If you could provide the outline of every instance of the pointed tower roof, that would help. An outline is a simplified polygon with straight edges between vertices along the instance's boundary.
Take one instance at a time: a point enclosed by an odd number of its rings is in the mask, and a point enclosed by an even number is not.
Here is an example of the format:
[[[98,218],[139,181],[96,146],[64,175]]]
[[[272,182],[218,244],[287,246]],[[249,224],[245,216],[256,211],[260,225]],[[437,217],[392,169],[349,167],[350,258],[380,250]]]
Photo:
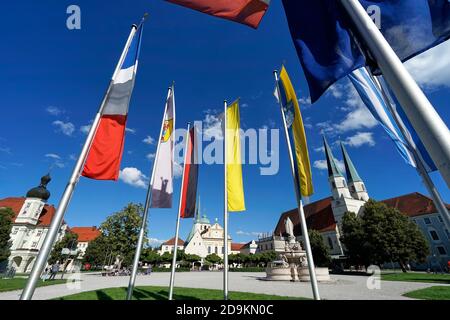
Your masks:
[[[359,175],[352,161],[345,148],[343,143],[341,141],[341,147],[344,159],[345,167],[347,176],[347,180],[349,183],[352,182],[362,182],[362,180]]]
[[[340,171],[336,163],[336,161],[331,150],[330,146],[329,146],[325,137],[323,137],[326,156],[327,165],[328,169],[328,173],[329,177],[343,177],[343,175]]]

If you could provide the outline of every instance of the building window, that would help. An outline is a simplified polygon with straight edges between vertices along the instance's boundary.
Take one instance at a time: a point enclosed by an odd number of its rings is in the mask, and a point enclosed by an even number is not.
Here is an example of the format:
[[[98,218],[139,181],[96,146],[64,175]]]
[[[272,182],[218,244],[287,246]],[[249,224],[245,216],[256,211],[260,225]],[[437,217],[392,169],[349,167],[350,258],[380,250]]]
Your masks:
[[[218,254],[218,247],[215,247],[215,254]]]
[[[450,240],[450,233],[448,229],[445,229],[446,234],[448,239]]]
[[[31,247],[34,248],[36,248],[38,243],[39,242],[33,242]]]
[[[430,218],[424,218],[424,220],[425,224],[429,224],[427,225],[431,224],[431,222]]]
[[[42,235],[42,231],[40,230],[39,232],[38,230],[36,236],[39,237]]]
[[[441,246],[438,246],[437,249],[440,255],[445,255],[447,254],[445,248]]]
[[[430,235],[434,241],[438,241],[439,239],[439,237],[436,231],[432,230],[429,231]]]
[[[226,248],[222,247],[221,248],[221,253],[224,254],[225,252],[224,248],[225,249]]]
[[[14,228],[12,232],[13,235],[16,235],[18,233],[19,229],[20,228]]]
[[[443,223],[443,220],[441,216],[439,215],[438,214],[438,218],[441,223]]]
[[[331,238],[329,236],[328,238],[328,242],[330,249],[333,249],[333,243]]]
[[[211,254],[211,246],[208,246],[208,254]]]

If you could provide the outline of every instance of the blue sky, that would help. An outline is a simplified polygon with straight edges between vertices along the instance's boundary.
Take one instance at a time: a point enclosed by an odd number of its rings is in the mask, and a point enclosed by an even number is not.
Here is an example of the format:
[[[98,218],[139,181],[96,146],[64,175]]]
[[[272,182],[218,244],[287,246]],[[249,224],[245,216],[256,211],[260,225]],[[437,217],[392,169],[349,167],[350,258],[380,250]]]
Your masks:
[[[3,31],[2,75],[1,79],[3,120],[0,135],[0,198],[25,195],[53,165],[50,203],[57,205],[85,137],[83,131],[94,117],[129,32],[131,24],[139,21],[145,11],[151,13],[144,32],[138,76],[130,108],[127,136],[122,168],[134,168],[135,184],[94,181],[81,178],[65,218],[70,226],[100,225],[107,215],[117,211],[130,202],[144,202],[146,190],[141,185],[150,174],[151,162],[147,156],[155,151],[156,145],[143,142],[148,136],[155,138],[159,132],[167,86],[176,81],[177,127],[185,127],[188,121],[203,120],[221,108],[223,99],[233,100],[241,96],[241,121],[244,128],[278,128],[281,124],[278,105],[272,94],[274,85],[272,71],[284,61],[301,100],[307,102],[308,90],[290,36],[280,1],[274,1],[258,30],[208,16],[161,1],[142,0],[105,2],[98,0],[57,1],[47,4],[29,0],[2,3],[0,27]],[[315,191],[312,201],[331,195],[323,165],[321,131],[325,131],[331,143],[341,140],[347,143],[349,152],[372,197],[379,200],[417,191],[427,193],[414,169],[405,164],[387,136],[366,110],[345,79],[333,87],[315,104],[302,103],[302,111],[307,131]],[[259,176],[259,166],[245,165],[243,169],[247,212],[230,214],[230,228],[233,241],[250,241],[256,233],[272,231],[281,212],[295,207],[295,199],[283,135],[280,139],[280,170],[276,176]],[[447,104],[450,99],[450,74],[449,45],[444,44],[408,63],[408,67],[446,123],[450,123],[450,113]],[[223,217],[223,166],[201,166],[199,185],[203,210],[212,220]],[[164,241],[173,236],[177,208],[169,210],[154,210],[150,212],[149,237]],[[79,5],[82,13],[81,30],[67,30],[66,25],[66,8],[73,3]],[[433,173],[432,178],[446,201],[450,202],[450,193],[438,173]],[[182,221],[181,236],[186,237],[192,224],[190,220]],[[175,205],[178,201],[180,178],[175,183]],[[335,147],[335,157],[342,159],[339,150]]]

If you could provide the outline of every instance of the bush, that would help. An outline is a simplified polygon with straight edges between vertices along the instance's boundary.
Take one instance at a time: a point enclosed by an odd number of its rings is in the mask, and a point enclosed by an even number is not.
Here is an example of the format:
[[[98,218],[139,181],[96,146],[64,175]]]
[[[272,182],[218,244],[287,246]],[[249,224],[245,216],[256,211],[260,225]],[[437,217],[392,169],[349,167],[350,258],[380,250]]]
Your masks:
[[[153,267],[152,270],[152,272],[171,272],[171,268],[157,267]],[[190,270],[190,268],[180,267],[181,268],[176,268],[176,272],[189,272]]]
[[[229,271],[232,272],[265,272],[265,268],[261,267],[244,267],[242,268],[230,268]]]

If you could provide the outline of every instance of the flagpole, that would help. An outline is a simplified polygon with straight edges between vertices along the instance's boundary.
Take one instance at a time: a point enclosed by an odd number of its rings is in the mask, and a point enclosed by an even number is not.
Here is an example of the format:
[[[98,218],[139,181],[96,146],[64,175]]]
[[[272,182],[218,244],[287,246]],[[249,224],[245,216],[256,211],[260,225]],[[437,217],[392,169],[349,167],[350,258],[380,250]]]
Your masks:
[[[21,294],[20,300],[31,300],[33,296],[37,283],[46,265],[48,257],[57,238],[66,211],[71,199],[76,186],[78,182],[88,154],[99,125],[102,113],[107,101],[113,82],[123,63],[137,29],[137,25],[132,25],[132,28],[121,56],[114,72],[111,80],[88,134],[79,157],[72,172],[71,177],[67,184],[57,209],[51,223],[50,227],[28,278],[26,285]]]
[[[228,300],[228,202],[227,181],[227,143],[226,139],[227,135],[227,111],[228,105],[226,99],[224,102],[224,260],[223,286],[224,294],[224,300]]]
[[[418,173],[422,178],[424,184],[432,198],[436,208],[443,218],[445,222],[447,229],[450,230],[450,215],[440,194],[433,182],[426,169],[424,163],[417,150],[413,142],[398,114],[394,109],[388,96],[384,88],[381,84],[378,78],[372,75],[369,70],[369,74],[376,85],[382,94],[383,98],[391,113],[404,138],[407,145],[408,149],[413,155],[416,165],[416,169]]]
[[[396,54],[358,0],[341,0],[341,3],[352,20],[363,39],[370,52],[374,57],[386,80],[389,84],[408,118],[433,160],[447,184],[450,188],[450,132],[445,123],[436,111],[420,88],[406,69]]]
[[[183,170],[180,192],[179,206],[176,224],[175,241],[175,245],[174,249],[172,262],[170,279],[169,296],[169,300],[173,300],[173,295],[174,281],[176,268],[177,256],[178,242],[179,232],[181,213],[182,199],[182,195],[184,183],[185,175],[184,177],[186,167],[188,152],[188,148],[190,136],[189,129],[190,131],[190,123],[188,123],[187,131],[186,135],[186,139],[185,156]]]
[[[157,160],[159,155],[160,147],[160,140],[158,142],[155,159],[152,168],[151,179],[148,187],[144,209],[144,213],[142,218],[141,227],[138,238],[138,241],[135,254],[127,292],[126,300],[131,300],[132,298],[139,262],[140,256],[142,251],[145,234],[146,225],[147,223],[149,210],[152,197],[152,189],[154,180],[155,166]],[[168,103],[170,97],[173,91],[173,86],[169,87],[166,102],[160,133],[157,139],[161,139],[162,134],[164,126],[165,116],[167,111]]]
[[[291,170],[293,178],[296,197],[297,200],[298,212],[300,219],[301,229],[304,236],[305,247],[307,258],[311,284],[313,295],[315,300],[320,300],[320,297],[315,270],[315,267],[309,237],[306,221],[303,205],[303,201],[301,197],[300,190],[298,190],[297,177],[296,177],[294,161],[291,144],[289,138],[288,127],[287,129],[286,119],[282,103],[279,97],[279,101],[282,119],[285,135],[288,152],[291,166]],[[274,74],[278,96],[281,97],[280,90],[278,83],[278,75],[275,69]]]

